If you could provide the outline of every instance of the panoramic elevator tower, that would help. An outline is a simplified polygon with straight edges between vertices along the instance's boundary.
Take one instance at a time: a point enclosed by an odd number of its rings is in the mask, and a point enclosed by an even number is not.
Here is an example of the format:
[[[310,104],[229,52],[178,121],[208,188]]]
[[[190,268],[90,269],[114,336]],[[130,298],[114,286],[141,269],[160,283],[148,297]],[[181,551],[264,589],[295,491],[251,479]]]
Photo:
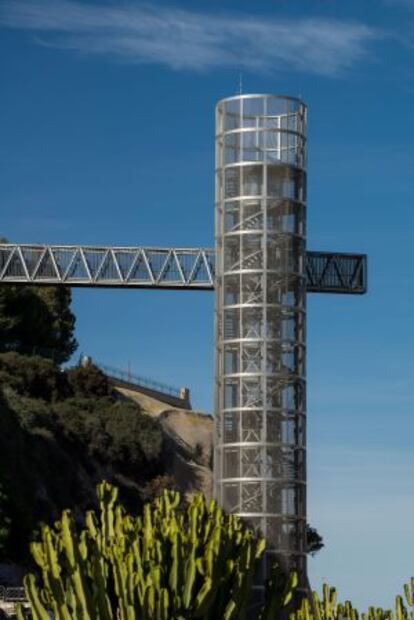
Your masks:
[[[306,240],[306,106],[298,99],[284,96],[242,94],[218,101],[216,109],[216,289],[215,327],[216,333],[215,447],[214,472],[216,500],[228,511],[239,514],[267,538],[263,577],[275,559],[287,570],[297,569],[300,577],[299,587],[306,590],[306,426],[305,353],[306,284],[305,275]]]

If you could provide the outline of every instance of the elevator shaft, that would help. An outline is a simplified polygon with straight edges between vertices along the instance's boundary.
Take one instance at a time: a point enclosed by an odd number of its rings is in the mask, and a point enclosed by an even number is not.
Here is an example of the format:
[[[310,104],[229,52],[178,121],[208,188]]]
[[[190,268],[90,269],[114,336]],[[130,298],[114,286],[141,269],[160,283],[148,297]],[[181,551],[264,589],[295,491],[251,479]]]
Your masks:
[[[306,107],[300,100],[272,95],[240,95],[219,101],[216,108],[216,236],[215,327],[216,333],[215,446],[214,475],[216,498],[225,510],[241,515],[258,532],[266,537],[267,546],[264,573],[276,559],[285,570],[298,570],[301,587],[306,585],[306,352],[305,328],[306,320]]]

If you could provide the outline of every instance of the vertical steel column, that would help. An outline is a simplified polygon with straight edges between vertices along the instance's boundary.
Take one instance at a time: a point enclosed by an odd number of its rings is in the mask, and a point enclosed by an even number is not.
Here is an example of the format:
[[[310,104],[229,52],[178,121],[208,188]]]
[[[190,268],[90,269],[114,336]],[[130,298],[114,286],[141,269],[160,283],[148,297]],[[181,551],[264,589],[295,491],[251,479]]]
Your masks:
[[[273,95],[240,95],[218,101],[216,111],[216,347],[215,458],[214,463],[215,497],[226,510],[241,515],[268,539],[264,570],[277,558],[286,570],[298,569],[302,586],[306,586],[306,476],[305,327],[306,305],[305,263],[306,139],[306,106],[298,99]]]

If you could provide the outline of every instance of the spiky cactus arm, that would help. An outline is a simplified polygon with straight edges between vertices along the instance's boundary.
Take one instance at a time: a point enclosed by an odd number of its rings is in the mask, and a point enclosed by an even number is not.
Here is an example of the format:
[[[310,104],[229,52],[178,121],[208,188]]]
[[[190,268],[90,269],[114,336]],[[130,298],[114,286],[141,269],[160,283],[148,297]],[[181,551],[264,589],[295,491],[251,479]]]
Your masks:
[[[32,552],[42,571],[42,586],[37,587],[33,576],[27,578],[25,584],[35,620],[45,620],[49,609],[58,620],[165,620],[211,620],[244,618],[256,564],[263,555],[265,544],[263,539],[258,540],[236,515],[226,515],[214,500],[207,502],[201,494],[194,496],[185,510],[180,509],[181,499],[177,492],[166,491],[150,504],[146,504],[142,517],[131,517],[118,503],[118,490],[104,480],[98,487],[99,510],[97,514],[91,511],[86,514],[85,528],[78,532],[70,512],[65,510],[55,528],[43,527],[41,541],[32,544]],[[270,596],[278,596],[275,589]]]

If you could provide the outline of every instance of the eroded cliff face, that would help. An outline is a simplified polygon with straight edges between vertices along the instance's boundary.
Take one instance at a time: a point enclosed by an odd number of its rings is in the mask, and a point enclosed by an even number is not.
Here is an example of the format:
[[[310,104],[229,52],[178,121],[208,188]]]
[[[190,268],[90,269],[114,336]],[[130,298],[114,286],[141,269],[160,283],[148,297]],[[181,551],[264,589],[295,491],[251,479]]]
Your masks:
[[[139,404],[143,411],[158,419],[163,430],[166,447],[166,453],[165,474],[174,476],[179,490],[187,496],[199,491],[203,492],[207,498],[211,498],[213,485],[212,464],[213,459],[212,452],[213,419],[211,415],[191,410],[170,408],[166,404],[142,394],[137,391],[116,387],[116,391],[124,398],[130,399]]]
[[[175,477],[178,488],[187,496],[201,490],[207,498],[211,498],[213,481],[212,470],[212,445],[213,417],[197,412],[179,409],[172,409],[163,412],[159,417],[166,441],[166,450],[169,460],[166,465],[169,474]]]

